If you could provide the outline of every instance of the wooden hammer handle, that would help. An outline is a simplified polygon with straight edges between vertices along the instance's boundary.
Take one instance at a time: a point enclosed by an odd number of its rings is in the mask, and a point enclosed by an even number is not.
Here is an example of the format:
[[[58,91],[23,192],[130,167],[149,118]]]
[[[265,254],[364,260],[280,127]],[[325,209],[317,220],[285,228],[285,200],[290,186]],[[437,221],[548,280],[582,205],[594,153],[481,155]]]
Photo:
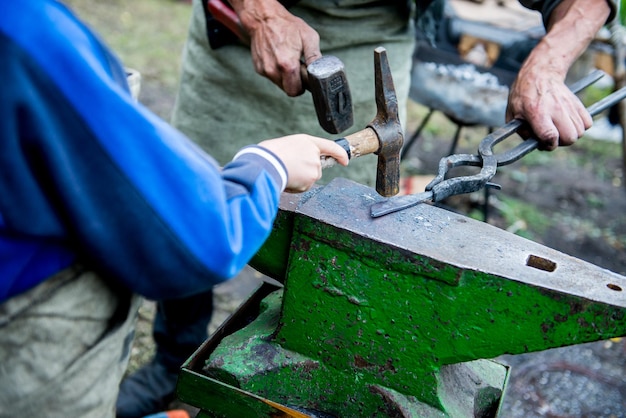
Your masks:
[[[233,9],[220,0],[207,0],[207,6],[210,13],[215,19],[221,23],[239,38],[241,42],[247,45],[250,45],[250,40],[248,35],[242,26],[236,13]]]
[[[380,145],[380,141],[374,129],[368,127],[362,130],[342,138],[334,140],[345,149],[348,154],[349,159],[356,158],[365,155],[378,152]],[[334,166],[337,162],[334,158],[326,156],[321,156],[322,168],[326,168]]]

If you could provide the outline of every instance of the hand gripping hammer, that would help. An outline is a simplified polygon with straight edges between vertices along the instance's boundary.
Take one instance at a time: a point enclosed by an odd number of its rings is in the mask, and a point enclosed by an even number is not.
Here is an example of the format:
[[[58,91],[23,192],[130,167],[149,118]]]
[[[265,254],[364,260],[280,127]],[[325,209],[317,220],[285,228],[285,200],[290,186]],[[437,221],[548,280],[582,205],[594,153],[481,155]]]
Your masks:
[[[377,108],[377,113],[374,119],[362,130],[335,141],[345,149],[350,159],[375,152],[378,156],[376,186],[376,190],[381,196],[388,197],[396,195],[399,191],[400,167],[400,154],[404,138],[403,130],[398,115],[398,102],[388,61],[385,48],[379,47],[374,50],[375,88],[375,97]],[[322,167],[329,167],[335,163],[335,159],[322,157]]]
[[[301,76],[304,87],[311,92],[319,124],[326,131],[333,134],[339,134],[352,126],[353,122],[353,112],[351,95],[343,63],[335,56],[323,56],[307,66],[303,63],[301,67]],[[234,10],[227,5],[223,0],[207,0],[207,9],[215,19],[221,23],[237,36],[242,43],[249,45],[250,41],[249,36],[242,27],[238,17]]]

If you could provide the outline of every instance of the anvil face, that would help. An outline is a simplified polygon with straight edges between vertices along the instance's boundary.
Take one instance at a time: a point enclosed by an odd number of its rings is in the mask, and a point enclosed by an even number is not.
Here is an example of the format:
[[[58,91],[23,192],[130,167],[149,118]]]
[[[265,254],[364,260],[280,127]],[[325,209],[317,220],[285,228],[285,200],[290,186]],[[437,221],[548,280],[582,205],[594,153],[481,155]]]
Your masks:
[[[336,179],[328,185],[315,191],[292,207],[285,206],[287,211],[293,211],[297,220],[307,219],[307,224],[297,233],[310,235],[316,240],[322,242],[334,239],[310,230],[309,225],[328,225],[328,229],[351,234],[351,239],[346,242],[334,242],[347,247],[349,251],[362,256],[371,262],[385,264],[378,253],[368,249],[364,253],[359,247],[362,242],[384,248],[396,254],[404,254],[411,258],[429,261],[429,265],[410,267],[411,262],[404,263],[404,267],[419,275],[434,273],[432,279],[456,282],[461,278],[450,277],[445,271],[450,268],[459,273],[468,272],[484,273],[555,291],[623,308],[626,308],[626,277],[601,268],[487,224],[428,204],[423,204],[397,213],[374,219],[369,214],[370,204],[383,200],[372,189],[345,179]]]
[[[339,178],[328,185],[297,197],[286,195],[272,236],[252,264],[285,284],[283,291],[264,301],[265,306],[254,322],[223,340],[206,364],[212,376],[227,376],[229,384],[274,401],[336,416],[370,416],[394,410],[400,416],[494,416],[506,379],[506,371],[486,359],[626,335],[626,299],[622,290],[626,287],[626,278],[481,222],[427,204],[372,220],[368,206],[381,199],[374,190]]]

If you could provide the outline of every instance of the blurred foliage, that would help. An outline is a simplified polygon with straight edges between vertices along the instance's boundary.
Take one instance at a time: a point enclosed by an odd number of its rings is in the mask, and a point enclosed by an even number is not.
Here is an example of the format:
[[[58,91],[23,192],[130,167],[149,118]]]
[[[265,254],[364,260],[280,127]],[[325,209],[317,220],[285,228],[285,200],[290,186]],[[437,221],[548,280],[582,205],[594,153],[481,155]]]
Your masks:
[[[138,70],[144,79],[149,78],[158,80],[171,92],[176,88],[183,49],[191,14],[191,7],[188,3],[171,0],[105,0],[96,2],[81,0],[63,0],[73,11],[100,35],[107,45],[117,53],[124,65]]]
[[[537,207],[529,204],[521,200],[500,194],[497,208],[505,221],[509,231],[526,238],[537,241],[546,233],[552,222],[551,218],[537,209]]]

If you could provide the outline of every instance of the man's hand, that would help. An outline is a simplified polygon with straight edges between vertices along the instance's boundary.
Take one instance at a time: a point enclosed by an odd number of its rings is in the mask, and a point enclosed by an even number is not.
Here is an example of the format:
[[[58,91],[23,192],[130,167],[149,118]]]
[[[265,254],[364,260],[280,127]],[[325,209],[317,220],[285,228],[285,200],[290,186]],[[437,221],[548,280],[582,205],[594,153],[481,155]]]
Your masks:
[[[592,118],[578,97],[569,90],[561,78],[554,76],[548,76],[546,72],[534,66],[523,74],[521,72],[511,87],[507,112],[507,121],[514,118],[528,121],[531,132],[520,130],[520,134],[525,137],[534,133],[540,144],[539,148],[545,150],[553,150],[559,146],[568,146],[576,142],[593,123]]]
[[[301,76],[301,60],[308,64],[321,57],[321,52],[319,48],[319,36],[317,32],[301,19],[293,15],[288,11],[276,0],[233,0],[230,2],[238,15],[243,27],[250,37],[252,60],[256,71],[269,79],[283,90],[290,96],[297,96],[305,92]]]
[[[515,118],[527,121],[532,132],[519,132],[523,136],[528,136],[533,132],[540,144],[540,149],[552,150],[561,145],[570,145],[583,135],[586,129],[590,128],[593,122],[591,117],[580,101],[565,85],[565,78],[570,67],[589,45],[597,32],[605,24],[610,12],[610,8],[606,0],[563,0],[554,10],[550,17],[546,34],[525,60],[510,90],[506,116],[507,121]]]
[[[333,141],[304,134],[299,134],[263,141],[258,145],[273,152],[285,165],[287,169],[287,186],[285,191],[292,193],[303,192],[309,189],[322,175],[321,156],[328,156],[334,158],[340,165],[347,166],[349,161],[348,155],[344,149]]]

